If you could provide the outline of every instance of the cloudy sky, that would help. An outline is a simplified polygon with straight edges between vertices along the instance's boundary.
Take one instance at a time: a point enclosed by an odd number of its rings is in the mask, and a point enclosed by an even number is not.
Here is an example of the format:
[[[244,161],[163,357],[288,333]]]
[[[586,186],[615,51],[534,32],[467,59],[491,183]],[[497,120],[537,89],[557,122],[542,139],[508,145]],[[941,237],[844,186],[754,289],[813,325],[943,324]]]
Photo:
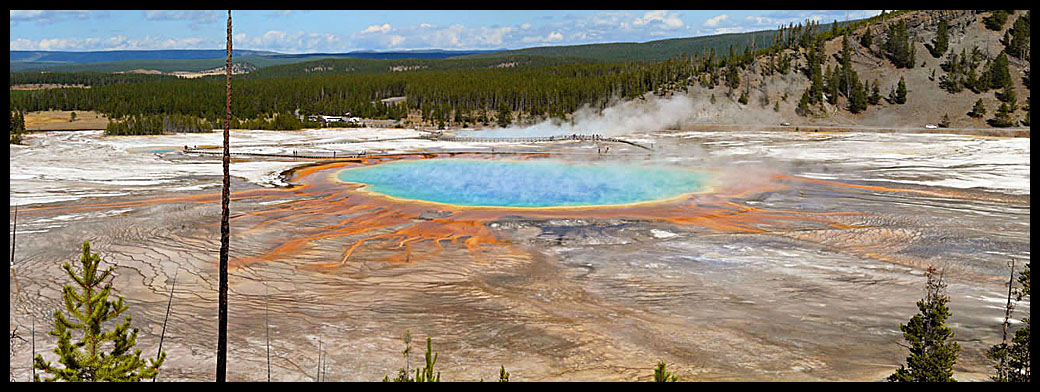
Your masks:
[[[834,20],[855,19],[877,15],[881,10],[840,10],[834,11],[800,10],[761,11],[747,10],[395,10],[388,11],[372,10],[232,10],[234,47],[238,49],[266,50],[286,53],[337,52],[364,50],[446,49],[451,50],[513,49],[537,46],[585,44],[611,42],[642,42],[663,39],[773,29],[782,24],[797,23],[810,19],[828,23]],[[225,44],[226,11],[190,10],[10,10],[10,50],[96,51],[101,50],[198,49],[223,49]]]

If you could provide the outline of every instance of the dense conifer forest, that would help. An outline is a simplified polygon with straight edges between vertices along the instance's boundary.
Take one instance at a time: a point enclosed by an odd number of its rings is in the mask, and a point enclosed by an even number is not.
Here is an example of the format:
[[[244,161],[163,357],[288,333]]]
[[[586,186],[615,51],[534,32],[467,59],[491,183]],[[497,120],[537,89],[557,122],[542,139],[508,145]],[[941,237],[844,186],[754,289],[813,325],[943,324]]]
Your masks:
[[[424,120],[458,125],[494,122],[499,115],[518,113],[527,119],[562,118],[582,107],[604,108],[615,99],[635,99],[649,92],[664,94],[694,86],[742,90],[740,103],[747,104],[748,86],[742,87],[740,74],[754,73],[768,78],[798,72],[810,81],[796,110],[800,115],[811,115],[822,101],[835,104],[844,96],[843,109],[855,114],[879,102],[878,81],[861,80],[850,65],[851,46],[866,45],[867,50],[876,50],[897,67],[914,68],[914,54],[905,21],[892,18],[908,11],[897,11],[850,23],[821,24],[812,21],[784,26],[770,32],[771,44],[759,49],[757,39],[744,46],[731,45],[721,54],[714,49],[680,54],[662,61],[629,61],[607,62],[572,57],[515,55],[438,59],[329,59],[267,67],[238,77],[231,107],[236,120],[276,129],[308,126],[304,121],[275,121],[277,115],[345,114],[374,119],[400,119],[417,114]],[[132,116],[187,116],[182,123],[222,125],[223,79],[216,77],[183,79],[171,76],[130,74],[12,72],[11,85],[41,83],[90,86],[11,91],[11,111],[76,110],[101,112],[115,121],[126,121]],[[967,88],[977,92],[1007,87],[1007,53],[1020,58],[1028,57],[1028,12],[1005,35],[1006,52],[985,61],[979,52],[947,52],[946,24],[941,25],[943,32],[929,47],[934,56],[944,57],[939,84],[952,93]],[[836,67],[826,66],[825,42],[840,37],[842,47]],[[900,104],[906,97],[892,86],[888,102]],[[407,97],[403,104],[384,104],[381,100],[393,97]],[[863,29],[869,24],[892,19],[883,29]]]

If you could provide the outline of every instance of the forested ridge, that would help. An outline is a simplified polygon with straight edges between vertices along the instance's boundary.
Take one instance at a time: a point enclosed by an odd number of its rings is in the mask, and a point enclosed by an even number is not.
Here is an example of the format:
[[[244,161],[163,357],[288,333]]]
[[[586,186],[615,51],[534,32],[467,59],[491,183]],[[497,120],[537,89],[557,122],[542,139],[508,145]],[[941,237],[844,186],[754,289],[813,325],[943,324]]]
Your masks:
[[[726,77],[721,72],[728,67],[747,67],[758,55],[801,46],[817,35],[822,39],[835,31],[820,33],[819,24],[809,23],[782,28],[772,34],[774,45],[764,48],[730,46],[727,54],[711,50],[690,54],[684,53],[663,61],[595,62],[571,58],[526,56],[507,56],[490,58],[378,60],[360,59],[329,59],[265,68],[238,79],[232,103],[233,113],[240,119],[271,118],[276,113],[291,113],[298,109],[303,114],[351,112],[358,116],[378,118],[401,118],[410,110],[421,111],[425,120],[430,112],[447,121],[460,120],[474,112],[499,110],[504,106],[531,116],[563,116],[585,105],[603,106],[613,98],[633,98],[661,88],[677,89],[700,80],[694,77],[708,75],[705,83],[716,86]],[[186,114],[219,124],[223,84],[215,78],[180,80],[123,75],[107,79],[96,74],[74,73],[12,73],[12,78],[24,83],[60,83],[64,80],[94,86],[90,89],[65,88],[28,91],[11,91],[11,109],[23,111],[52,110],[94,110],[116,120],[131,115],[160,114]],[[397,96],[408,96],[405,109],[379,104],[378,100]]]
[[[851,65],[852,47],[866,48],[899,68],[915,68],[914,51],[905,21],[898,17],[913,11],[897,11],[850,23],[821,24],[814,21],[784,26],[769,32],[769,44],[752,41],[750,46],[729,46],[726,51],[709,50],[679,54],[662,61],[627,61],[607,62],[576,58],[518,55],[440,59],[328,59],[266,67],[236,78],[231,108],[237,121],[274,124],[275,114],[350,114],[368,118],[401,119],[416,114],[424,120],[459,125],[491,121],[492,117],[519,115],[519,119],[562,118],[584,106],[603,108],[615,99],[632,99],[650,92],[664,94],[696,85],[710,90],[720,86],[741,95],[739,102],[746,106],[752,81],[741,81],[741,75],[760,75],[762,79],[803,74],[808,83],[796,112],[804,116],[815,115],[823,101],[855,114],[879,103],[881,93],[877,80],[861,79]],[[132,115],[186,115],[222,127],[223,80],[218,77],[184,79],[154,75],[86,73],[11,73],[12,83],[83,84],[93,88],[62,88],[11,92],[11,111],[68,110],[98,111],[117,121]],[[1022,57],[1028,57],[1028,41],[1022,45],[1021,35],[1028,30],[1028,13],[1022,26],[1009,30],[1006,40],[1009,50]],[[901,81],[899,86],[887,86],[889,104],[904,104],[907,86]],[[842,50],[834,55],[838,66],[829,65],[824,43],[839,38]],[[939,83],[949,84],[958,72],[945,63],[958,60],[952,50],[942,67],[951,71]],[[937,40],[930,49],[937,58],[946,53],[946,41]],[[380,99],[407,96],[402,105],[383,104]],[[1001,57],[995,62],[977,63],[988,76]]]
[[[179,79],[178,77],[169,75],[122,73],[82,72],[66,73],[44,72],[10,72],[10,86],[29,84],[55,84],[80,85],[96,87],[114,84],[122,84]]]
[[[308,76],[244,77],[237,80],[232,106],[237,118],[267,117],[277,113],[288,113],[298,109],[305,114],[351,112],[364,117],[377,117],[391,115],[387,106],[378,103],[379,99],[406,95],[408,108],[423,110],[438,106],[464,110],[495,110],[503,102],[511,108],[537,114],[573,111],[582,105],[604,102],[611,96],[634,97],[664,84],[689,78],[694,68],[676,59],[658,63],[560,64],[549,67],[484,67],[419,70],[365,74],[319,74]],[[68,88],[11,92],[11,109],[26,111],[49,110],[95,110],[114,118],[135,114],[191,114],[214,121],[220,118],[220,100],[223,96],[222,82],[214,79],[163,79],[163,80],[104,84],[90,89]]]

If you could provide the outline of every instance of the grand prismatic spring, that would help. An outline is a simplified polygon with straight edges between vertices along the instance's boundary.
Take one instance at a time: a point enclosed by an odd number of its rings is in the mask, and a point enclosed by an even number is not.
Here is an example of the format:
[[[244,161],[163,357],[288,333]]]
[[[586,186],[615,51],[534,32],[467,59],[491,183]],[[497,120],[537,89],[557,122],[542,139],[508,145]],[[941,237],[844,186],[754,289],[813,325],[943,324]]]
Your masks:
[[[683,169],[626,165],[583,165],[561,162],[455,160],[433,160],[401,161],[369,167],[343,170],[336,175],[340,181],[367,184],[371,191],[405,199],[412,199],[466,206],[511,207],[551,207],[604,206],[646,202],[673,198],[700,190],[705,184],[707,175]]]
[[[963,346],[956,370],[958,378],[984,380],[991,369],[983,351],[1000,340],[1009,260],[1029,261],[1029,139],[940,134],[824,133],[764,131],[633,132],[624,137],[649,149],[621,143],[563,139],[549,143],[442,141],[403,128],[288,132],[232,131],[231,151],[289,157],[234,156],[232,167],[228,380],[265,381],[269,324],[273,380],[314,380],[319,342],[326,353],[327,381],[376,381],[402,367],[403,334],[413,335],[413,367],[422,360],[419,342],[431,336],[444,381],[492,380],[503,365],[515,380],[647,380],[659,359],[685,380],[798,381],[883,379],[906,358],[899,326],[915,312],[928,264],[946,268],[956,340]],[[211,380],[216,332],[217,262],[219,242],[219,156],[202,154],[219,143],[219,134],[105,138],[98,132],[34,133],[27,148],[11,146],[12,218],[18,205],[17,245],[11,280],[10,323],[23,336],[36,317],[36,347],[54,345],[40,325],[60,304],[60,263],[75,259],[84,239],[117,270],[114,286],[131,308],[144,356],[155,354],[174,275],[177,279],[163,348],[169,355],[160,380]],[[12,339],[12,377],[29,378],[29,343]],[[1029,312],[1026,301],[1015,312]]]

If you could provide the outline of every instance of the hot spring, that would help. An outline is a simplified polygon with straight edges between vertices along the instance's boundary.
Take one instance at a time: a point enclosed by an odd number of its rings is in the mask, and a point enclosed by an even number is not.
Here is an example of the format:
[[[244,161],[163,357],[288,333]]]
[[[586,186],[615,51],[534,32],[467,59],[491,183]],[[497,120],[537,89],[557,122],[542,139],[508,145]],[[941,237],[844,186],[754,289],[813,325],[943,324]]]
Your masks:
[[[674,167],[613,164],[584,164],[555,161],[501,161],[479,160],[425,159],[391,162],[377,165],[340,170],[335,177],[340,181],[365,185],[368,191],[399,198],[467,206],[537,208],[554,207],[609,206],[671,199],[703,190],[707,185],[710,174]]]

